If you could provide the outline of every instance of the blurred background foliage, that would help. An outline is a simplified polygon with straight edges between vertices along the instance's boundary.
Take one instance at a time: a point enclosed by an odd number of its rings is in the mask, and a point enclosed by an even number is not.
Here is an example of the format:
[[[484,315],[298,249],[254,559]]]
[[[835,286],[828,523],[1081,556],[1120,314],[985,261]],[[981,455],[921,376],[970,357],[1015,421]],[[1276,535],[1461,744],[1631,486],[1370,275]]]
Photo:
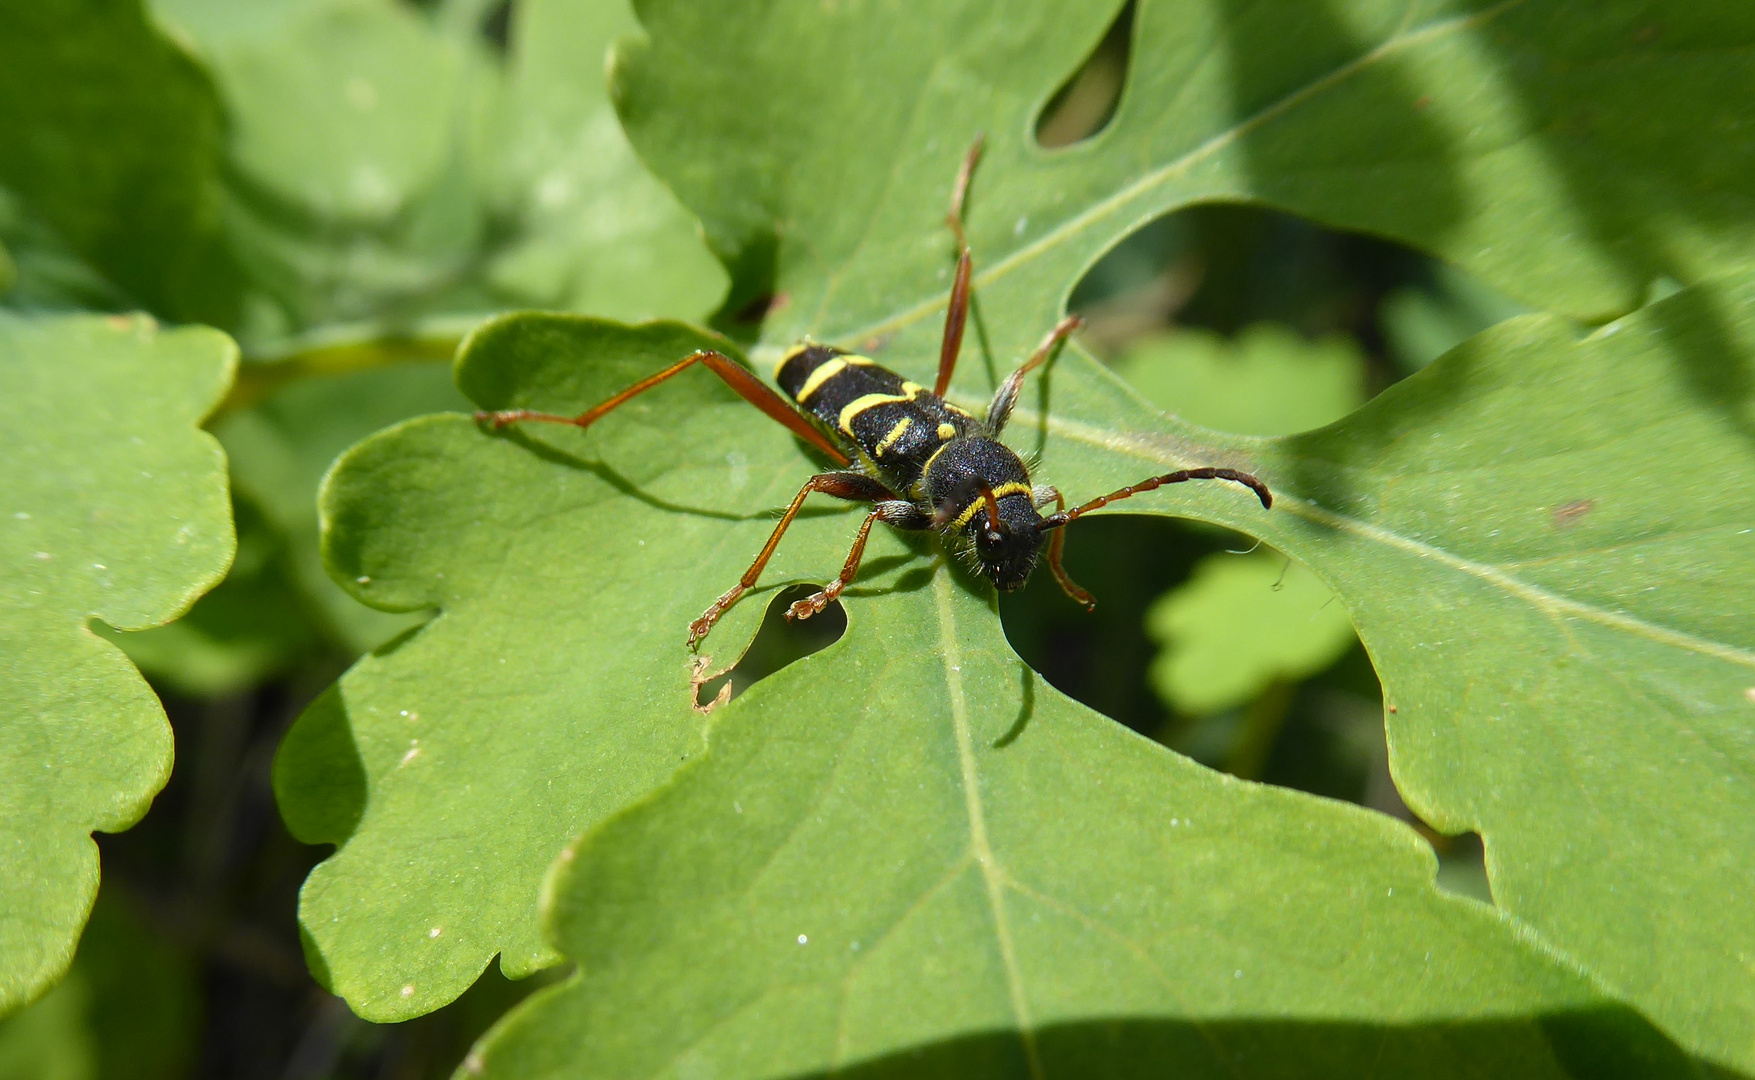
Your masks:
[[[0,26],[0,142],[29,149],[0,159],[0,306],[23,311],[147,309],[167,321],[208,321],[238,338],[248,362],[231,401],[211,425],[230,455],[240,547],[230,577],[174,625],[117,639],[160,690],[177,735],[176,773],[146,819],[129,833],[102,837],[104,888],[71,976],[38,1004],[0,1023],[0,1077],[420,1077],[448,1075],[479,1031],[532,988],[490,973],[458,1003],[411,1023],[374,1028],[316,986],[305,969],[294,915],[299,884],[321,853],[291,840],[274,810],[268,770],[284,728],[350,661],[424,619],[365,610],[326,578],[317,551],[316,487],[336,454],[363,436],[412,415],[469,406],[451,384],[447,356],[483,315],[516,307],[705,321],[728,285],[688,217],[627,147],[603,83],[607,44],[637,28],[620,0],[156,0],[150,5],[11,5]],[[1378,682],[1344,612],[1312,574],[1277,553],[1212,527],[1118,514],[1090,520],[1068,545],[1068,570],[1100,599],[1094,616],[1068,603],[1045,574],[1000,605],[1011,642],[1055,686],[1122,723],[1216,768],[1409,816],[1388,777]],[[1336,232],[1250,205],[1206,205],[1145,223],[1087,273],[1070,302],[1088,320],[1079,340],[1155,405],[1207,427],[1248,434],[1283,434],[1328,424],[1465,338],[1521,310],[1455,269],[1381,239]],[[1037,131],[1045,147],[1088,139],[1109,120],[1128,61],[1129,12],[1051,102]],[[840,635],[842,616],[785,624],[786,592],[731,676],[734,691]],[[1437,836],[1446,887],[1485,896],[1478,841]]]

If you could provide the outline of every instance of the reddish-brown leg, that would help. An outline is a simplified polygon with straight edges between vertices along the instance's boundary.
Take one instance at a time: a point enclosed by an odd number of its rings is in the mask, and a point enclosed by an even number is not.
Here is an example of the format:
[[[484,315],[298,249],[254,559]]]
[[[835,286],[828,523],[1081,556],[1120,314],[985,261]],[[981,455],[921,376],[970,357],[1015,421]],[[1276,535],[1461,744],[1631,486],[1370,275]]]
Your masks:
[[[1030,372],[1044,363],[1054,354],[1056,347],[1083,324],[1079,316],[1070,314],[1062,318],[1043,340],[1032,355],[1002,384],[989,405],[985,421],[990,433],[996,436],[1003,430],[1015,405],[1025,378]]]
[[[1049,568],[1057,582],[1069,598],[1083,606],[1088,612],[1096,607],[1094,597],[1075,583],[1065,571],[1062,564],[1065,535],[1064,527],[1053,530],[1048,543],[1047,559]],[[1052,489],[1057,507],[1057,513],[1065,513],[1065,498],[1058,489]]]
[[[938,371],[933,392],[942,398],[946,392],[955,370],[965,329],[970,295],[970,281],[972,270],[972,255],[966,247],[959,256],[943,331]]]
[[[839,577],[822,590],[791,605],[785,616],[790,620],[802,620],[820,612],[846,589],[856,577],[873,523],[880,518],[882,511],[873,509],[863,521]]]
[[[972,255],[966,240],[963,224],[963,209],[973,171],[981,153],[984,139],[978,134],[967,152],[954,185],[950,207],[946,220],[956,239],[959,255],[942,336],[938,371],[933,393],[942,397],[948,388],[958,359],[969,307],[972,269]]]
[[[760,552],[737,584],[717,599],[689,628],[688,647],[695,650],[724,612],[756,584],[784,534],[810,494],[820,492],[851,501],[873,502],[895,499],[895,495],[877,481],[858,473],[830,473],[813,476],[799,491]],[[862,531],[859,547],[863,549],[864,535]]]
[[[490,424],[496,430],[515,422],[532,421],[569,424],[583,429],[633,397],[675,376],[694,364],[700,363],[716,374],[739,395],[797,436],[812,444],[840,465],[849,464],[849,458],[789,403],[757,379],[752,373],[723,354],[712,350],[702,350],[631,386],[575,417],[524,409],[476,412],[476,420]]]
[[[908,501],[892,499],[878,503],[863,522],[837,580],[822,590],[790,606],[787,613],[787,619],[804,619],[821,612],[830,603],[837,599],[856,577],[873,523],[879,520],[901,530],[917,531],[933,527],[933,520]]]

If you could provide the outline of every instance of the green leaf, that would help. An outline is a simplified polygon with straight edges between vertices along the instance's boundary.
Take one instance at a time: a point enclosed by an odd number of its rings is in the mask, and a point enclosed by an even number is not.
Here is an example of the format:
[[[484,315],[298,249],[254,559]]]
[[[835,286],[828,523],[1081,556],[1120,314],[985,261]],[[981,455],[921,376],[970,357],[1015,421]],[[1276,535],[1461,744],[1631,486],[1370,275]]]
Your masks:
[[[697,316],[711,309],[724,289],[724,276],[702,244],[694,221],[634,157],[607,101],[602,59],[610,39],[635,27],[624,0],[545,0],[517,5],[509,58],[493,56],[463,10],[424,14],[397,0],[301,0],[245,5],[213,0],[157,0],[156,9],[213,67],[233,121],[227,230],[256,287],[242,330],[252,355],[272,355],[324,345],[338,332],[347,339],[443,329],[455,340],[458,324],[507,307],[549,306],[635,318],[658,315]]]
[[[1266,552],[1243,557],[1220,554],[1203,559],[1188,584],[1164,595],[1148,613],[1147,631],[1165,647],[1151,668],[1152,681],[1167,702],[1184,713],[1200,715],[1247,703],[1276,679],[1299,679],[1323,670],[1339,658],[1354,640],[1352,625],[1328,588],[1308,569],[1279,555]]]
[[[1747,782],[1755,747],[1746,736],[1755,707],[1755,606],[1745,602],[1755,562],[1755,305],[1755,280],[1692,289],[1581,339],[1577,329],[1551,317],[1514,320],[1478,337],[1339,425],[1290,440],[1269,470],[1299,494],[1268,539],[1310,563],[1344,599],[1386,687],[1392,769],[1410,807],[1442,830],[1482,833],[1495,899],[1699,1051],[1744,1070],[1755,1062],[1745,1034],[1755,1013],[1755,976],[1736,958],[1755,948],[1755,919],[1738,898],[1754,887],[1755,789]]]
[[[511,68],[503,109],[489,153],[490,195],[498,212],[519,222],[520,236],[495,256],[485,272],[493,288],[530,304],[632,320],[665,316],[699,317],[712,309],[726,290],[726,274],[703,245],[696,221],[635,157],[609,102],[602,63],[611,43],[638,30],[627,0],[525,0],[513,7]]]
[[[727,1041],[691,1051],[736,1076],[828,1065],[841,1029],[847,1060],[1011,1027],[1022,994],[1051,1056],[1095,1018],[1141,1017],[1125,1046],[1194,1037],[1205,1024],[1285,1041],[1275,1057],[1430,1056],[1439,1038],[1542,1074],[1574,1040],[1663,1055],[1662,1041],[1529,944],[1494,912],[1435,892],[1431,850],[1394,820],[1309,796],[1241,783],[1197,767],[1062,699],[1008,653],[985,591],[949,574],[928,544],[875,534],[845,640],[757,685],[730,706],[708,764],[598,834],[578,863],[606,869],[555,887],[563,945],[597,980],[511,1022],[508,1075],[540,1074],[583,1046],[595,1073],[649,1071],[711,1029]],[[327,558],[353,592],[388,607],[442,606],[442,614],[396,648],[365,659],[290,733],[275,770],[283,812],[298,836],[343,845],[306,883],[300,914],[314,962],[357,1011],[376,1020],[408,1015],[455,995],[497,950],[513,975],[554,958],[532,939],[535,881],[573,828],[593,826],[700,754],[685,625],[738,572],[772,526],[760,508],[781,504],[809,469],[790,439],[700,371],[648,393],[584,434],[556,426],[490,434],[460,416],[403,423],[347,453],[324,489]],[[575,409],[705,341],[676,327],[624,328],[552,316],[513,316],[490,324],[462,355],[460,382],[482,406]],[[749,639],[771,591],[837,562],[855,517],[821,510],[795,524],[756,597],[735,607],[710,639],[718,650]],[[861,952],[879,962],[854,1024],[837,1028],[838,972],[861,966]],[[1006,936],[993,929],[990,885],[1006,895]],[[1011,963],[1044,973],[1006,986]],[[1003,1036],[982,1055],[1015,1055]]]
[[[1281,435],[1317,428],[1343,417],[1364,402],[1365,361],[1356,344],[1341,336],[1310,343],[1290,330],[1269,323],[1248,327],[1234,342],[1207,331],[1185,330],[1144,338],[1133,344],[1110,366],[1145,398],[1166,411],[1198,425],[1240,434]]]
[[[125,634],[100,624],[92,629],[124,650],[130,660],[155,683],[187,696],[209,698],[243,692],[251,686],[323,657],[325,640],[285,567],[287,544],[248,502],[233,501],[238,552],[225,579],[198,599],[186,614],[167,625]]]
[[[28,203],[59,240],[120,287],[133,303],[189,319],[228,319],[236,291],[218,240],[222,117],[211,84],[196,64],[147,24],[137,0],[106,3],[14,3],[0,11],[0,147],[0,185]]]
[[[790,341],[805,333],[852,342],[903,334],[942,308],[951,244],[939,226],[958,156],[978,130],[987,133],[987,153],[970,203],[969,232],[993,351],[1017,355],[1048,325],[1081,271],[1122,233],[1147,218],[1197,201],[1255,199],[1343,227],[1385,235],[1446,256],[1513,298],[1590,317],[1631,309],[1660,274],[1686,284],[1746,262],[1755,245],[1755,197],[1746,183],[1755,144],[1740,134],[1740,104],[1755,91],[1755,11],[1735,0],[1529,0],[1525,2],[1330,0],[1139,4],[1129,72],[1114,119],[1092,140],[1050,153],[1032,143],[1036,113],[1102,36],[1119,5],[1040,0],[1008,5],[1002,20],[985,3],[940,3],[902,19],[885,7],[774,0],[759,7],[648,0],[636,6],[651,43],[621,51],[615,74],[621,113],[639,152],[698,215],[745,296],[769,287],[788,301],[764,326],[765,340]]]
[[[318,548],[319,524],[316,497],[323,476],[342,451],[376,431],[413,416],[470,406],[453,385],[448,362],[420,362],[393,365],[344,374],[311,376],[292,383],[251,408],[227,416],[214,429],[231,460],[235,491],[254,506],[283,540],[290,579],[314,611],[327,634],[355,654],[371,649],[424,620],[425,615],[392,615],[365,607],[337,587],[324,571]]]
[[[1081,269],[1136,223],[1196,200],[1254,198],[1347,227],[1387,234],[1443,254],[1511,296],[1588,316],[1630,308],[1661,273],[1686,282],[1747,260],[1755,208],[1732,178],[1746,173],[1750,141],[1734,137],[1734,103],[1747,97],[1755,12],[1740,4],[1427,3],[1140,4],[1133,67],[1113,122],[1091,141],[1049,154],[1029,144],[1036,110],[1103,32],[1106,11],[1054,0],[989,9],[945,4],[902,20],[876,7],[775,1],[758,16],[656,0],[638,6],[650,43],[623,51],[614,78],[631,140],[695,212],[734,273],[734,302],[773,291],[756,361],[804,335],[861,348],[920,382],[929,380],[953,253],[941,221],[956,162],[976,131],[988,133],[969,208],[979,323],[951,396],[975,406],[1056,317]],[[1749,281],[1685,291],[1587,341],[1560,319],[1508,322],[1337,426],[1280,444],[1216,437],[1161,418],[1071,350],[1018,413],[1013,445],[1042,452],[1042,474],[1078,499],[1193,463],[1252,468],[1282,496],[1268,515],[1228,486],[1191,487],[1131,502],[1132,511],[1171,510],[1253,533],[1308,565],[1342,597],[1386,684],[1394,769],[1409,805],[1441,829],[1481,831],[1498,901],[1700,1053],[1754,1069],[1755,978],[1737,957],[1753,954],[1750,751],[1745,730],[1755,649],[1747,582],[1754,577]]]
[[[67,977],[39,1001],[0,1022],[0,1080],[168,1080],[189,1074],[200,1020],[197,982],[188,958],[153,935],[127,903],[105,889],[99,896]]]
[[[1356,807],[1226,778],[1176,756],[1062,697],[1009,653],[987,590],[933,562],[930,584],[860,597],[843,641],[750,689],[712,729],[710,753],[660,794],[566,849],[549,884],[551,934],[581,972],[559,991],[534,998],[492,1033],[470,1070],[488,1076],[801,1076],[851,1071],[874,1075],[1349,1075],[1367,1066],[1377,1075],[1564,1075],[1571,1023],[1628,1051],[1640,1026],[1527,941],[1492,909],[1436,893],[1432,851],[1402,824]]]
[[[8,658],[0,696],[0,842],[8,872],[0,880],[0,1011],[36,997],[66,969],[97,886],[98,866],[91,830],[120,831],[139,819],[170,771],[171,733],[156,697],[119,651],[87,629],[94,618],[125,630],[167,623],[223,575],[234,551],[222,452],[197,426],[229,386],[237,355],[228,338],[204,327],[161,332],[145,318],[77,317],[35,320],[0,314],[0,458],[10,465],[0,477],[0,654]]]
[[[389,610],[441,609],[420,631],[361,660],[290,732],[275,763],[275,788],[288,827],[302,840],[340,845],[303,887],[299,914],[315,969],[361,1016],[390,1021],[430,1011],[464,990],[497,952],[506,975],[519,977],[559,959],[540,936],[536,904],[542,874],[566,840],[659,784],[701,746],[701,718],[692,707],[684,631],[706,602],[678,577],[716,591],[736,578],[772,523],[764,514],[802,482],[796,450],[702,370],[670,382],[592,428],[589,443],[571,428],[488,435],[467,417],[449,414],[406,422],[360,444],[341,458],[323,490],[324,549],[331,572],[357,598]],[[495,320],[473,334],[459,361],[459,382],[482,407],[531,406],[576,411],[696,348],[727,343],[672,323],[629,329],[577,317],[522,315]],[[802,534],[838,546],[845,524],[838,515],[801,522]],[[761,614],[758,600],[735,610],[725,641],[747,640]],[[678,453],[679,430],[705,433],[690,453]],[[800,571],[784,553],[776,566]]]
[[[1554,316],[1515,319],[1480,336],[1334,426],[1277,442],[1197,445],[1194,434],[1156,421],[1119,393],[1058,374],[1044,473],[1074,491],[1099,490],[1193,459],[1250,466],[1276,490],[1276,508],[1266,516],[1214,489],[1178,493],[1178,509],[1253,533],[1311,567],[1342,599],[1376,666],[1386,692],[1392,769],[1407,804],[1441,830],[1480,832],[1497,901],[1700,1054],[1746,1070],[1752,1053],[1742,1035],[1755,1008],[1755,980],[1736,958],[1755,946],[1755,922],[1739,899],[1755,886],[1751,847],[1755,790],[1745,780],[1754,748],[1743,735],[1755,700],[1755,605],[1743,602],[1755,570],[1755,404],[1755,279],[1693,288],[1587,336]]]

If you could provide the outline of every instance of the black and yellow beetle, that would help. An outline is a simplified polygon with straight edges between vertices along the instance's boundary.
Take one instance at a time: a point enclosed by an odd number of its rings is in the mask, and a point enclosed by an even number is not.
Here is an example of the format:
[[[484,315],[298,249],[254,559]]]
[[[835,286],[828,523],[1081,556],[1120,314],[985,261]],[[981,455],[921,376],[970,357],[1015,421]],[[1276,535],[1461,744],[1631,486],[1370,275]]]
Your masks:
[[[790,607],[787,618],[804,619],[823,610],[854,580],[874,521],[905,530],[934,530],[971,555],[976,570],[1003,591],[1024,585],[1046,544],[1048,566],[1065,592],[1090,610],[1094,599],[1067,576],[1061,564],[1064,525],[1119,498],[1194,479],[1226,479],[1252,488],[1265,508],[1273,503],[1268,487],[1253,475],[1228,468],[1199,467],[1152,477],[1068,510],[1057,488],[1033,485],[1025,462],[999,439],[1028,373],[1046,362],[1080,324],[1077,316],[1066,316],[997,391],[981,420],[943,399],[956,365],[968,311],[972,260],[961,225],[961,208],[981,145],[979,138],[966,155],[955,184],[948,219],[960,251],[942,338],[937,379],[931,392],[867,358],[810,342],[786,352],[775,369],[775,381],[793,400],[782,399],[737,362],[713,350],[697,352],[574,417],[522,410],[477,413],[477,419],[498,428],[519,421],[560,422],[584,428],[634,396],[700,362],[719,376],[738,394],[841,465],[858,467],[813,476],[805,483],[742,578],[689,626],[688,645],[696,649],[723,612],[754,586],[791,522],[812,492],[872,504],[836,581]],[[1044,516],[1038,510],[1052,500],[1057,510]]]

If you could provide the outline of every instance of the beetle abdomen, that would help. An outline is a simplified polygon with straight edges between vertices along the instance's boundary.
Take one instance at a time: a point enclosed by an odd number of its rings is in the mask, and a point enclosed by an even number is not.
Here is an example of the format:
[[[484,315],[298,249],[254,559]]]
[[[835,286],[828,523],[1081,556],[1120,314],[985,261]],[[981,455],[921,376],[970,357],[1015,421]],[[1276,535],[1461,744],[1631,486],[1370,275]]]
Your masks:
[[[857,446],[863,454],[904,487],[911,487],[925,464],[944,444],[979,431],[979,422],[935,394],[866,358],[821,345],[809,344],[790,350],[776,367],[775,378],[781,388],[835,436]]]

